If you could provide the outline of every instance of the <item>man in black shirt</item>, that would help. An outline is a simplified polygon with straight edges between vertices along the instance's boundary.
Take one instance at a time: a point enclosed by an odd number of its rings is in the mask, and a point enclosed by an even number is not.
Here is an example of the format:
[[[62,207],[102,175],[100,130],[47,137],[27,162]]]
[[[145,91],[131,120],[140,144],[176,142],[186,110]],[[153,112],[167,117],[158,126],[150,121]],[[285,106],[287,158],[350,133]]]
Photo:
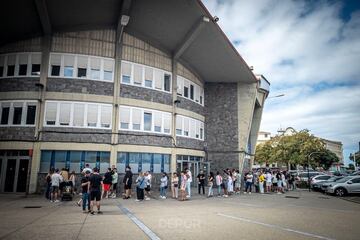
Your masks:
[[[125,195],[123,199],[129,199],[131,196],[131,191],[132,179],[132,175],[133,175],[131,171],[131,169],[128,165],[126,168],[126,172],[123,180],[125,192]]]
[[[90,176],[90,171],[86,171],[84,176],[83,176],[81,180],[82,196],[82,201],[83,205],[82,206],[83,212],[86,212],[86,205],[88,209],[88,212],[90,212],[90,201],[89,188],[90,180],[89,182]]]
[[[205,194],[205,173],[204,175],[203,171],[199,171],[201,172],[197,175],[198,185],[198,194],[201,194],[201,191],[200,191],[202,187],[203,194]]]
[[[90,182],[90,190],[91,208],[91,214],[95,214],[94,213],[93,209],[94,203],[96,200],[97,211],[98,209],[98,214],[102,214],[102,212],[100,210],[101,190],[101,189],[103,186],[103,179],[99,174],[99,170],[96,168],[93,169],[93,174],[91,175],[89,180]]]

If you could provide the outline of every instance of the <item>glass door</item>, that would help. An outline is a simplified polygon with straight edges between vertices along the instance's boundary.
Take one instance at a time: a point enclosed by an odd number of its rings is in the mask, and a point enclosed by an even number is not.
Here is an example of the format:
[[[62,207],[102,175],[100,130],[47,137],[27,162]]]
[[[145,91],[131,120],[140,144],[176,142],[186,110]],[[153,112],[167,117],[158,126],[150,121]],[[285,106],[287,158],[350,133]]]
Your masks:
[[[16,167],[17,159],[7,159],[6,173],[5,180],[4,192],[13,192],[14,190],[14,186],[16,171]]]
[[[29,160],[27,159],[19,159],[17,178],[17,185],[16,192],[25,192],[26,190],[26,185],[27,181],[28,171]]]

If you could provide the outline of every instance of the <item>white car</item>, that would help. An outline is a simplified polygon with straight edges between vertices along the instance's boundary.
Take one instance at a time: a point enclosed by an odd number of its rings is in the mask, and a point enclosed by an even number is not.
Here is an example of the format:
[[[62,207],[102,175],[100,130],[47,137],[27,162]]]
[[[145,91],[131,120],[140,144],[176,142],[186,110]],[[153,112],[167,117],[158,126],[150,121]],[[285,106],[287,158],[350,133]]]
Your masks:
[[[347,194],[356,193],[360,193],[360,176],[347,176],[349,177],[344,177],[344,178],[330,184],[326,190],[327,193],[334,194],[337,196],[341,197]]]
[[[333,176],[327,175],[318,175],[313,177],[312,176],[310,183],[312,189],[316,189],[316,190],[320,189],[319,184],[317,183],[323,182],[328,180]]]

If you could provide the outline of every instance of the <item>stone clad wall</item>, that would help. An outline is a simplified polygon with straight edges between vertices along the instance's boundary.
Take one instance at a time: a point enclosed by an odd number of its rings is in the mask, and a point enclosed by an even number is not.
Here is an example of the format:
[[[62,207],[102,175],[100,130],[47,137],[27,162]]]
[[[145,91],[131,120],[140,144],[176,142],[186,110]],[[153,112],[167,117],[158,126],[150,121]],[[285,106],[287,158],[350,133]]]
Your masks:
[[[55,92],[78,93],[89,94],[102,95],[113,96],[114,86],[113,82],[97,81],[93,80],[77,79],[55,78],[48,78],[46,90],[50,92]]]
[[[162,135],[151,133],[142,132],[124,131],[119,131],[119,139],[118,137],[119,144],[143,145],[154,146],[171,147],[172,145],[172,137],[169,135]]]
[[[187,148],[191,149],[204,150],[204,141],[199,140],[190,138],[182,137],[177,136],[177,147],[182,148]]]
[[[180,100],[180,103],[177,104],[177,107],[180,108],[188,110],[199,114],[204,116],[205,113],[204,108],[204,107],[197,103],[180,96],[177,96],[178,100]]]
[[[122,84],[120,88],[120,97],[137,99],[151,102],[155,102],[164,104],[168,105],[172,105],[172,97],[171,93],[168,93],[151,89],[140,87]]]
[[[34,127],[16,127],[10,126],[12,127],[7,126],[5,127],[0,127],[0,140],[2,141],[6,140],[9,141],[34,141],[35,129]]]
[[[32,78],[20,77],[22,78],[8,78],[0,79],[0,92],[20,91],[39,91],[39,87],[38,87],[34,84],[39,83],[39,77],[34,78],[30,77]]]
[[[208,159],[211,163],[211,170],[213,171],[230,167],[238,168],[238,131],[237,84],[235,83],[207,83],[205,86],[205,140],[207,144]]]

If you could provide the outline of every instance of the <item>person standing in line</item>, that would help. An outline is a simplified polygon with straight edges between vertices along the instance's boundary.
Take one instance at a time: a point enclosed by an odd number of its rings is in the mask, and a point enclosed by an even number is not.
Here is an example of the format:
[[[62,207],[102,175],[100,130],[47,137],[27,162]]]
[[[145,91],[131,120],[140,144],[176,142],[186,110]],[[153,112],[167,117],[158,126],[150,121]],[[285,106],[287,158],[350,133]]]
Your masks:
[[[178,200],[182,201],[185,201],[186,199],[186,190],[187,178],[186,173],[187,172],[183,171],[181,173],[181,178],[180,193],[180,199]]]
[[[73,194],[77,193],[76,192],[76,187],[75,189],[76,183],[76,176],[75,171],[72,171],[69,178],[69,181],[72,187]]]
[[[141,173],[140,171],[139,175],[136,180],[136,187],[137,199],[135,201],[139,202],[144,200],[144,190],[146,186],[146,179],[142,171]]]
[[[112,170],[112,192],[111,196],[112,198],[116,198],[117,194],[117,189],[118,177],[117,168],[114,167]]]
[[[51,177],[54,173],[54,169],[52,168],[51,168],[48,173],[45,179],[46,181],[46,190],[45,195],[46,199],[51,200]]]
[[[226,170],[224,170],[224,174],[222,178],[223,183],[222,181],[223,194],[222,196],[226,198],[228,197],[227,186],[228,188],[228,175],[226,174]]]
[[[213,172],[210,172],[210,174],[208,178],[208,187],[209,185],[208,193],[208,197],[213,197],[213,188],[214,180],[214,176]]]
[[[276,174],[277,184],[277,193],[280,194],[282,193],[282,179],[280,171]]]
[[[219,171],[217,171],[216,179],[216,183],[218,192],[218,197],[221,197],[221,193],[222,183],[223,181],[222,176],[221,176]]]
[[[260,194],[263,194],[264,192],[264,188],[265,176],[261,170],[258,181],[259,182],[259,186]]]
[[[86,171],[89,171],[91,175],[92,171],[92,169],[91,169],[89,164],[87,163],[86,162],[85,167],[82,171],[83,175],[84,173],[85,175]]]
[[[269,170],[266,174],[266,192],[269,193],[271,192],[272,182],[272,175]]]
[[[201,192],[201,188],[202,189],[204,196],[205,194],[205,175],[202,170],[201,170],[199,174],[197,175],[198,187],[198,193],[200,196]]]
[[[233,178],[232,173],[229,169],[227,172],[227,189],[228,195],[232,195],[233,193]]]
[[[146,196],[145,194],[145,200],[148,200],[146,201],[150,200],[151,194],[151,184],[152,176],[150,172],[148,171],[146,172],[145,173],[145,179],[146,185],[145,192]]]
[[[179,182],[179,178],[176,172],[175,171],[172,175],[171,183],[172,197],[173,198],[177,199],[178,197],[178,192]]]
[[[245,176],[246,180],[246,186],[244,194],[245,193],[246,194],[247,193],[251,194],[252,190],[253,176],[251,172],[250,172]]]
[[[192,174],[190,170],[186,168],[185,171],[186,169],[187,180],[186,184],[187,196],[185,197],[190,198],[191,198],[191,188],[192,178]]]
[[[166,192],[168,184],[168,178],[166,173],[164,172],[160,180],[160,198],[165,199],[166,199]]]
[[[58,197],[59,191],[59,187],[61,183],[63,180],[62,176],[59,173],[59,169],[56,169],[54,174],[52,174],[51,179],[51,186],[52,190],[51,197],[51,202],[59,202]]]
[[[277,192],[277,177],[276,176],[277,174],[274,170],[272,176],[273,176],[272,181],[272,190],[273,192]]]
[[[240,194],[241,190],[241,175],[239,171],[240,170],[236,170],[236,177],[235,192],[236,194]]]
[[[282,184],[283,188],[283,192],[287,191],[288,190],[288,186],[286,177],[286,173],[284,170],[281,174]]]
[[[102,198],[106,197],[105,198],[107,199],[108,198],[111,187],[112,181],[112,173],[111,168],[108,168],[107,171],[104,176],[103,183],[104,188],[103,186],[102,196],[101,194]]]
[[[131,169],[128,165],[126,168],[126,172],[123,180],[124,185],[125,195],[123,199],[127,199],[131,198],[131,191],[132,179],[133,173],[132,175]]]
[[[93,174],[91,175],[89,180],[90,184],[90,197],[91,203],[90,208],[90,212],[93,216],[95,214],[93,208],[94,210],[94,204],[96,204],[97,208],[97,212],[98,214],[102,214],[102,212],[100,210],[101,190],[103,187],[103,179],[100,175],[99,172],[100,171],[96,168],[93,169]]]
[[[233,185],[233,189],[236,194],[236,187],[237,177],[237,173],[234,168],[233,170],[232,168],[232,173]]]
[[[86,212],[86,205],[89,213],[90,211],[90,198],[89,194],[90,182],[90,171],[86,171],[84,176],[83,176],[81,180],[82,198],[82,209],[85,214]]]

